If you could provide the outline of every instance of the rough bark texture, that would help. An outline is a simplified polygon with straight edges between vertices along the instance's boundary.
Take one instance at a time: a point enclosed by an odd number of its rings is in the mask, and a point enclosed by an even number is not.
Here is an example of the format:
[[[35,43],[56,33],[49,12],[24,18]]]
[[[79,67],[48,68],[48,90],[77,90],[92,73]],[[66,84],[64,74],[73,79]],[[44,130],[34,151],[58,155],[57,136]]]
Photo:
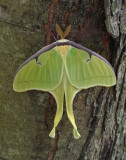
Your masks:
[[[86,0],[55,0],[51,1],[47,0],[0,0],[0,160],[126,160],[126,72],[126,52],[125,48],[126,42],[126,1],[122,0],[94,0],[90,1]],[[64,109],[64,114],[62,120],[57,128],[57,135],[55,139],[48,138],[48,135],[53,125],[53,121],[56,110],[56,106],[54,101],[48,93],[33,91],[22,93],[15,93],[12,89],[13,78],[16,70],[28,57],[47,44],[53,42],[49,29],[53,30],[56,35],[54,24],[56,23],[60,24],[65,29],[68,24],[72,24],[72,30],[69,38],[76,33],[76,36],[72,40],[85,46],[97,52],[108,60],[114,67],[117,77],[117,85],[109,88],[100,87],[96,87],[86,90],[84,90],[77,94],[74,101],[74,113],[79,131],[82,136],[79,140],[73,139],[72,132],[72,127],[67,117],[65,106]]]

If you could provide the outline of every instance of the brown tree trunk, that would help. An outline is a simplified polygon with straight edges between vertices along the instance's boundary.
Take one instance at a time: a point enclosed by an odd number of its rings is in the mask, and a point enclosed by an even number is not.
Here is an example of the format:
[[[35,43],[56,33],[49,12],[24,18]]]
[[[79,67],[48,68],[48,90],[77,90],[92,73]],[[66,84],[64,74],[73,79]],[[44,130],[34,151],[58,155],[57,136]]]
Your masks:
[[[126,160],[126,72],[126,53],[125,49],[126,43],[126,2],[123,0],[94,0],[90,1],[86,0],[55,0],[51,1],[47,0],[17,0],[13,0],[9,1],[5,0],[1,0],[0,3],[0,82],[0,160]],[[72,40],[82,45],[95,51],[107,59],[112,65],[114,67],[117,78],[117,82],[116,86],[108,88],[102,87],[94,87],[90,89],[82,91],[76,95],[74,102],[74,112],[77,126],[82,138],[75,140],[72,134],[72,127],[67,117],[65,105],[63,118],[57,128],[57,134],[55,139],[51,139],[48,135],[53,126],[53,121],[56,110],[56,104],[52,97],[47,92],[32,91],[24,93],[17,93],[12,90],[12,86],[14,75],[16,70],[24,61],[38,50],[48,44],[54,42],[49,30],[52,30],[56,35],[55,26],[56,23],[60,24],[64,30],[70,23],[72,25],[72,29],[68,39],[74,35],[76,35]]]

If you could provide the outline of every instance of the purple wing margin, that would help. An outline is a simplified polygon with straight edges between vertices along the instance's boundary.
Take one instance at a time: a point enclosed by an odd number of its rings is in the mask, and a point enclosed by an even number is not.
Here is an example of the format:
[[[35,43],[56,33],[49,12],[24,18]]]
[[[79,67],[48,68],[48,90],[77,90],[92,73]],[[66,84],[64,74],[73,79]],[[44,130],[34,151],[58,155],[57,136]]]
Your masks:
[[[46,46],[46,47],[43,48],[38,51],[33,55],[29,58],[22,64],[20,66],[17,70],[15,74],[16,77],[17,72],[25,65],[30,61],[34,59],[36,59],[37,60],[39,56],[40,55],[45,52],[53,48],[57,45],[57,42],[55,42],[51,44]]]
[[[113,69],[113,68],[109,62],[104,58],[95,52],[83,46],[72,41],[69,41],[69,45],[70,45],[76,48],[86,51],[88,54],[89,52],[90,57],[93,55],[99,58],[105,62]]]
[[[30,61],[34,59],[36,59],[36,62],[39,56],[40,55],[45,52],[55,47],[55,46],[59,46],[70,45],[76,48],[86,51],[88,54],[89,52],[90,57],[93,55],[99,58],[105,62],[113,69],[113,68],[109,62],[104,58],[95,52],[83,46],[72,41],[69,41],[69,40],[65,42],[57,41],[52,43],[43,48],[38,51],[33,55],[29,58],[21,65],[20,66],[17,70],[15,74],[16,77],[17,72],[25,65]]]

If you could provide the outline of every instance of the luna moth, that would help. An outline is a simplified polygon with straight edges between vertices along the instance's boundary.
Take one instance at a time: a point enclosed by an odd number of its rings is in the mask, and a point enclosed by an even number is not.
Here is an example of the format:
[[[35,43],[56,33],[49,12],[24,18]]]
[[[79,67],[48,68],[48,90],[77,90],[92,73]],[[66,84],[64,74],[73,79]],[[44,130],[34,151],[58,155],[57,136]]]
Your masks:
[[[56,101],[57,105],[57,109],[54,121],[54,125],[49,135],[50,137],[55,138],[55,130],[62,117],[63,112],[63,108],[64,96],[65,95],[66,106],[67,112],[68,117],[73,126],[73,134],[75,139],[79,139],[80,135],[77,128],[73,112],[73,101],[75,96],[80,90],[85,89],[96,86],[103,86],[108,87],[112,86],[116,84],[116,79],[114,71],[110,63],[104,58],[98,54],[91,50],[81,45],[69,40],[65,39],[71,29],[71,25],[63,32],[60,26],[56,24],[56,30],[61,39],[41,49],[36,53],[26,60],[18,69],[15,76],[13,83],[13,90],[17,92],[22,92],[30,90],[34,90],[47,91],[51,93],[54,97]]]

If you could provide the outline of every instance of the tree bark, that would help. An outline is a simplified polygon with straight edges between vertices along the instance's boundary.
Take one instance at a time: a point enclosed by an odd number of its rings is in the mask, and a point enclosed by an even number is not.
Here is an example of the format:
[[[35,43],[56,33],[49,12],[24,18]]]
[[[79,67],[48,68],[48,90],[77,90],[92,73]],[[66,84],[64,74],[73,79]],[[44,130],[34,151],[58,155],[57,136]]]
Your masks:
[[[51,1],[47,0],[19,0],[21,1],[13,0],[14,1],[1,0],[0,3],[0,64],[0,115],[0,160],[126,160],[126,72],[126,52],[125,48],[126,44],[126,2],[123,0],[94,0],[90,1],[86,0],[55,0]],[[72,40],[82,45],[95,51],[107,59],[112,65],[114,67],[117,78],[117,82],[115,86],[109,88],[101,87],[95,87],[85,90],[83,90],[76,95],[74,102],[74,113],[78,129],[81,135],[81,138],[77,140],[74,139],[72,133],[72,126],[67,117],[65,105],[63,118],[57,128],[57,134],[55,139],[51,139],[48,135],[53,126],[53,122],[56,110],[56,104],[52,97],[47,92],[31,91],[23,93],[17,93],[12,90],[12,86],[14,75],[16,70],[24,61],[38,50],[48,44],[54,41],[49,31],[52,30],[56,36],[55,25],[57,22],[64,29],[70,24],[72,25],[72,29],[68,38],[75,36]]]

